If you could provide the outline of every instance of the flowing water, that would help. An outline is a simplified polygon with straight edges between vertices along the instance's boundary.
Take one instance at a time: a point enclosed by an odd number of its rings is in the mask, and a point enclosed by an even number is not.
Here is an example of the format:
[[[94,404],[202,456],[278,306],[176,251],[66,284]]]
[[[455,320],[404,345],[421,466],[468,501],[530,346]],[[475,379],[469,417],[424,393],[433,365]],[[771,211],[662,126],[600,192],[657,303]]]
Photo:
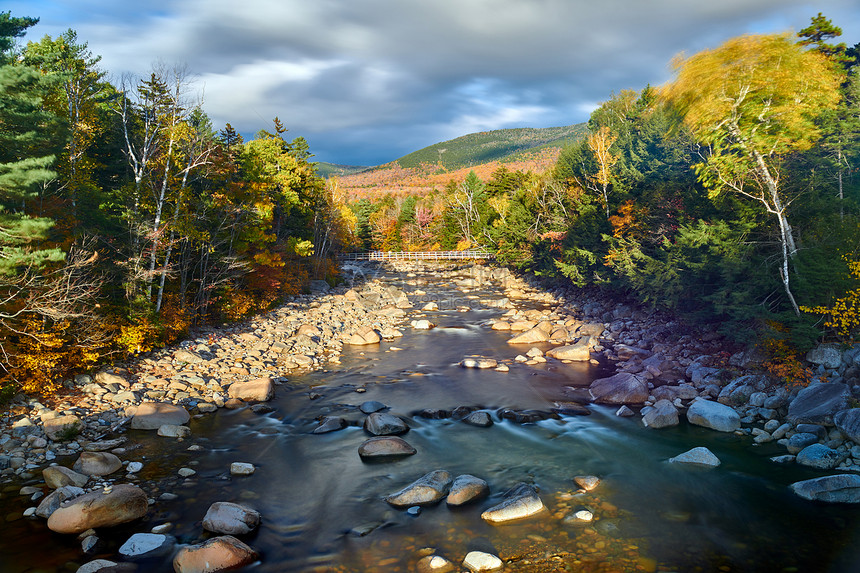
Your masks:
[[[500,408],[550,410],[566,386],[584,386],[606,371],[590,364],[512,365],[509,373],[461,369],[457,364],[466,354],[508,359],[522,350],[506,345],[507,334],[492,331],[485,322],[503,311],[483,307],[441,280],[421,286],[444,310],[428,314],[440,326],[427,332],[407,329],[402,339],[372,347],[347,348],[337,369],[295,377],[279,389],[271,413],[259,415],[247,410],[222,410],[192,421],[193,439],[179,443],[144,432],[127,432],[142,447],[125,457],[146,462],[141,478],[179,496],[175,501],[158,501],[146,521],[105,532],[104,556],[110,558],[128,535],[170,521],[180,542],[197,542],[204,536],[199,523],[212,501],[236,501],[260,510],[264,521],[258,532],[243,539],[262,555],[252,570],[261,572],[372,571],[414,571],[417,560],[431,551],[459,563],[470,550],[485,550],[508,560],[508,571],[698,571],[851,572],[860,570],[860,517],[856,508],[815,504],[795,498],[787,484],[819,475],[814,471],[770,463],[767,457],[785,452],[775,444],[752,447],[750,438],[720,433],[685,424],[663,430],[648,430],[635,418],[617,418],[612,407],[590,406],[590,416],[566,416],[523,425],[497,417],[490,428],[473,427],[452,419],[432,420],[413,415],[424,408],[478,407],[496,413]],[[51,534],[40,519],[12,519],[29,505],[24,498],[4,494],[0,509],[8,521],[0,526],[0,572],[67,571],[86,561],[74,536]],[[451,510],[443,502],[414,516],[388,506],[382,499],[435,468],[481,477],[491,485],[490,499]],[[376,399],[407,420],[412,429],[403,437],[419,451],[416,455],[390,462],[364,463],[356,450],[366,438],[358,405]],[[549,511],[519,523],[494,527],[481,521],[479,514],[519,481],[536,485]],[[706,446],[723,461],[716,470],[698,471],[666,464],[666,459],[697,446]],[[355,423],[342,431],[321,435],[310,434],[321,415],[340,415]],[[601,484],[591,493],[578,493],[572,477],[586,474],[600,476]],[[251,477],[230,478],[228,468],[232,461],[253,462],[258,468]],[[596,519],[585,526],[569,517],[582,507],[592,511]],[[199,472],[188,481],[174,476],[183,465]],[[142,565],[141,571],[170,571],[167,563]],[[187,452],[190,442],[205,446],[203,451]],[[387,279],[403,285],[404,276],[390,275]],[[468,312],[457,311],[457,304],[471,306]],[[499,293],[476,292],[483,297]]]

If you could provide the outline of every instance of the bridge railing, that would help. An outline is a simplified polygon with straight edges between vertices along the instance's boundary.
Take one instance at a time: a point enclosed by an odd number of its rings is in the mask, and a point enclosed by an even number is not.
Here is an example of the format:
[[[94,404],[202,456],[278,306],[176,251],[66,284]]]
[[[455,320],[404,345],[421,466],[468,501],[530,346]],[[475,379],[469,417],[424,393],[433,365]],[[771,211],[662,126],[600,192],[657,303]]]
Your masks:
[[[342,260],[362,260],[379,261],[402,260],[443,260],[474,259],[483,260],[495,258],[493,254],[483,250],[473,249],[474,250],[454,251],[417,251],[411,252],[375,251],[360,253],[343,253],[338,256]]]

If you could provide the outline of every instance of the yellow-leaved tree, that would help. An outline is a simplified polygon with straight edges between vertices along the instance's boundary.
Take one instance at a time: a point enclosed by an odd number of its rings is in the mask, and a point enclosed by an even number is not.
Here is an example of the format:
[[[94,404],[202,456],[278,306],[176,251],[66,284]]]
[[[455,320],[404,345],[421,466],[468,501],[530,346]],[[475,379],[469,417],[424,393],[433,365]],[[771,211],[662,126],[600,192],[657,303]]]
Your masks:
[[[703,51],[688,58],[678,57],[674,62],[678,77],[662,89],[662,96],[674,105],[697,138],[706,146],[700,163],[695,166],[698,177],[714,196],[727,190],[757,202],[778,223],[782,260],[780,275],[788,299],[796,314],[801,313],[790,288],[789,262],[797,251],[787,211],[792,199],[786,195],[780,169],[782,161],[790,153],[807,149],[821,136],[815,120],[822,112],[838,105],[841,75],[830,61],[817,52],[804,50],[788,34],[778,35],[749,35],[731,39],[716,49]]]

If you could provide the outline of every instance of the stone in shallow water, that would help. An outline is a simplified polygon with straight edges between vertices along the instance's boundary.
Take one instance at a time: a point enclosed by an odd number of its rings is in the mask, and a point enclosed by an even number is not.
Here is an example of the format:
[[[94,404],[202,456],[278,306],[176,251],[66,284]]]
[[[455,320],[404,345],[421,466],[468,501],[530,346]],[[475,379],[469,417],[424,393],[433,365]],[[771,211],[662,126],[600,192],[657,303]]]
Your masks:
[[[497,571],[503,569],[504,563],[497,557],[488,553],[477,551],[472,551],[467,554],[463,562],[463,566],[473,573]]]
[[[88,476],[62,466],[51,466],[43,469],[43,477],[47,485],[52,489],[56,489],[63,486],[70,485],[78,487],[84,487],[89,480]]]
[[[464,368],[485,369],[495,368],[499,365],[495,359],[482,357],[467,357],[460,362],[460,366]]]
[[[116,455],[106,452],[82,452],[73,466],[74,471],[89,476],[102,476],[111,474],[122,468],[122,462]]]
[[[187,423],[190,419],[190,414],[183,407],[169,403],[157,402],[144,402],[138,406],[134,416],[131,421],[130,426],[133,429],[156,430],[161,426],[167,424],[182,425]]]
[[[647,386],[644,380],[633,374],[626,372],[620,372],[610,377],[598,379],[592,382],[589,388],[591,395],[595,402],[606,404],[643,404],[649,395]]]
[[[436,555],[430,555],[422,558],[416,565],[416,569],[418,573],[451,573],[456,570],[455,565],[443,557]]]
[[[323,434],[341,430],[347,426],[346,420],[340,417],[326,416],[321,420],[319,425],[311,432],[314,434]]]
[[[668,462],[701,467],[716,467],[721,464],[720,460],[709,450],[704,447],[696,447],[673,458],[669,458]]]
[[[172,552],[175,542],[175,538],[169,535],[146,533],[135,533],[119,548],[118,552],[124,559],[142,559],[165,555]]]
[[[409,456],[416,453],[415,448],[399,437],[386,436],[367,439],[359,448],[358,452],[362,459],[382,459]]]
[[[486,481],[471,475],[465,474],[457,477],[452,484],[446,502],[450,506],[459,506],[486,496],[489,492],[489,488]]]
[[[587,491],[591,491],[599,485],[600,481],[598,477],[590,475],[583,476],[575,476],[574,481],[578,486]]]
[[[213,538],[199,544],[182,547],[173,560],[174,569],[176,573],[203,573],[235,569],[248,565],[257,560],[258,555],[252,548],[232,536],[227,535]]]
[[[259,526],[261,519],[261,514],[255,510],[242,505],[230,502],[215,502],[209,508],[202,522],[203,528],[209,531],[222,534],[237,535],[248,534]]]
[[[401,490],[385,498],[386,502],[395,507],[402,508],[417,505],[422,506],[433,505],[445,497],[452,480],[451,474],[445,470],[436,470],[423,476]]]
[[[77,534],[92,528],[107,527],[129,522],[144,516],[149,508],[146,494],[138,487],[126,484],[118,484],[109,489],[99,490],[75,498],[53,512],[48,520],[48,528],[58,533]]]
[[[481,427],[489,427],[493,425],[493,420],[489,413],[484,411],[478,411],[476,412],[472,412],[465,416],[462,421],[470,425]]]
[[[521,483],[505,493],[503,502],[488,509],[481,514],[482,519],[493,524],[504,523],[529,517],[539,513],[544,510],[544,506],[534,487],[528,484]]]
[[[822,444],[817,443],[808,446],[796,454],[796,463],[807,466],[819,469],[833,469],[839,465],[848,455],[841,453]]]
[[[790,485],[795,494],[807,500],[820,501],[832,503],[860,503],[860,476],[853,474],[838,474],[796,482]]]
[[[376,412],[370,414],[366,419],[364,425],[364,429],[369,433],[376,436],[399,435],[404,434],[409,431],[409,426],[402,420],[398,417],[391,414]]]
[[[690,405],[686,415],[689,422],[693,424],[723,432],[732,432],[740,428],[741,423],[739,414],[735,410],[729,406],[716,402],[699,398],[693,401]]]
[[[255,471],[255,467],[252,463],[238,462],[233,462],[230,467],[230,471],[231,475],[236,476],[247,476],[252,475]]]
[[[388,409],[388,406],[378,401],[371,400],[363,402],[359,407],[360,411],[365,414],[369,414],[382,411]]]

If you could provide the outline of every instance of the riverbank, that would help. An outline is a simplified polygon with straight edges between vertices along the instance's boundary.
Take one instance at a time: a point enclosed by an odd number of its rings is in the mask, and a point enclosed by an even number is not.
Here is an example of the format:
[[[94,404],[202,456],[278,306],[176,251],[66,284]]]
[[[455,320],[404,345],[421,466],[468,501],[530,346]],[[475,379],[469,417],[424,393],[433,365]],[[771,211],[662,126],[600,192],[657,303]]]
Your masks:
[[[33,501],[31,516],[48,513],[51,503],[36,513],[58,482],[43,481],[41,471],[50,463],[83,470],[81,452],[109,453],[120,462],[99,455],[113,470],[103,475],[85,475],[80,490],[99,493],[127,482],[140,488],[152,513],[176,494],[169,487],[147,480],[146,461],[127,437],[129,427],[143,427],[143,421],[167,440],[195,441],[187,425],[189,416],[201,420],[218,409],[247,409],[265,416],[271,409],[267,399],[292,385],[291,379],[309,371],[337,370],[346,346],[355,346],[351,353],[374,349],[384,337],[388,353],[403,332],[433,327],[434,313],[488,309],[483,328],[510,332],[510,338],[526,337],[491,356],[462,355],[462,366],[496,370],[492,376],[552,373],[562,378],[570,364],[598,362],[614,372],[610,382],[553,386],[555,409],[511,408],[485,411],[491,421],[510,420],[520,424],[590,413],[590,402],[617,406],[617,414],[641,417],[655,433],[679,423],[697,404],[705,401],[732,409],[739,421],[718,427],[753,447],[773,447],[774,440],[801,441],[794,436],[812,434],[815,444],[836,452],[843,470],[858,465],[849,441],[832,419],[834,412],[824,413],[813,427],[799,427],[800,421],[786,421],[799,396],[754,377],[750,356],[738,353],[728,357],[719,338],[689,330],[665,317],[608,300],[578,299],[579,293],[567,290],[545,291],[500,269],[400,264],[397,268],[404,280],[397,287],[371,279],[353,288],[298,299],[245,325],[210,332],[176,348],[166,349],[89,380],[83,377],[76,381],[76,393],[52,410],[33,401],[17,404],[18,413],[8,417],[0,439],[11,466],[3,470],[8,486],[3,495],[25,495]],[[138,404],[156,402],[178,405],[161,424],[151,423],[158,417]],[[424,291],[430,279],[450,283],[457,293],[441,298]],[[350,391],[359,394],[377,389],[375,380],[358,376]],[[173,469],[187,480],[193,480],[196,470],[184,465]],[[852,381],[850,368],[840,363],[832,372]],[[324,391],[308,387],[306,397],[313,403]],[[434,415],[454,417],[456,412],[434,408]],[[848,403],[836,396],[831,409]],[[821,414],[821,401],[816,401],[812,414]],[[419,367],[407,375],[426,375]],[[92,545],[92,533],[81,540]],[[419,403],[414,409],[431,413]],[[345,419],[341,428],[356,422]],[[596,395],[596,388],[611,388]],[[83,479],[66,473],[69,480]],[[238,456],[235,463],[248,463]],[[206,448],[195,442],[191,448]],[[237,472],[255,469],[238,467]]]

